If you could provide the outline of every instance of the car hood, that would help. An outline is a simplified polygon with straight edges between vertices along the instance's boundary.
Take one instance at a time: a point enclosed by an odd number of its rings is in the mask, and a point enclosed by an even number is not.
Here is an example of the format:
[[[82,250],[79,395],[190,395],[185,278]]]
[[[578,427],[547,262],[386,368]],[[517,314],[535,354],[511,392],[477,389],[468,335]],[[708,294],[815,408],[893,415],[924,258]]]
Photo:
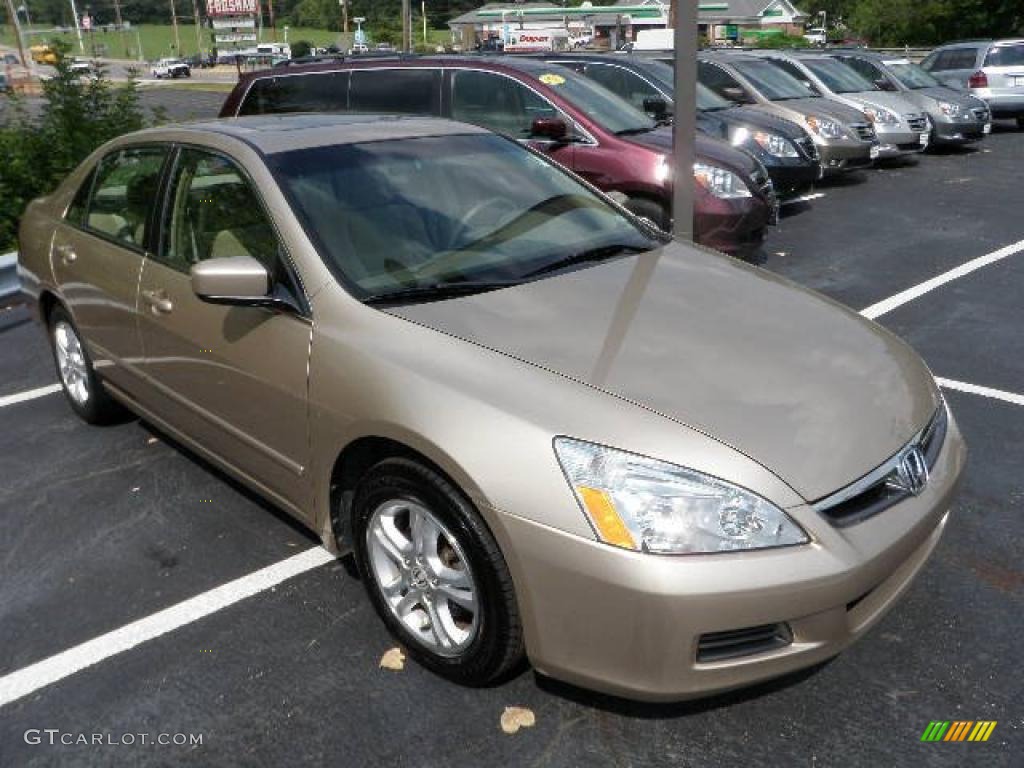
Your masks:
[[[810,502],[822,498],[868,473],[906,444],[927,423],[940,401],[933,379],[917,355],[897,337],[826,298],[744,263],[674,242],[657,250],[510,288],[452,300],[388,308],[386,312],[573,379],[677,421],[729,445],[764,465]]]
[[[749,154],[733,147],[724,141],[710,137],[698,132],[695,137],[695,154],[698,159],[713,162],[733,170],[737,170],[747,177],[754,175],[758,167],[757,161]],[[673,136],[671,127],[663,127],[649,132],[628,137],[629,141],[647,146],[671,154],[673,145]]]
[[[867,123],[867,118],[863,112],[856,108],[834,100],[822,97],[812,97],[801,99],[786,100],[775,102],[768,102],[784,109],[789,109],[804,115],[812,115],[832,118],[839,121],[846,126],[855,123]]]
[[[873,106],[883,107],[893,111],[900,115],[919,112],[920,108],[914,103],[905,98],[904,93],[894,93],[879,90],[859,93],[842,94],[839,98],[844,98],[856,105]]]
[[[750,106],[739,106],[710,113],[731,125],[744,126],[770,131],[790,139],[797,139],[808,135],[804,129],[792,121]]]
[[[933,107],[937,101],[945,101],[958,104],[969,109],[986,106],[983,101],[963,91],[959,91],[946,86],[935,86],[902,92],[901,95],[915,103],[924,105],[928,107]]]

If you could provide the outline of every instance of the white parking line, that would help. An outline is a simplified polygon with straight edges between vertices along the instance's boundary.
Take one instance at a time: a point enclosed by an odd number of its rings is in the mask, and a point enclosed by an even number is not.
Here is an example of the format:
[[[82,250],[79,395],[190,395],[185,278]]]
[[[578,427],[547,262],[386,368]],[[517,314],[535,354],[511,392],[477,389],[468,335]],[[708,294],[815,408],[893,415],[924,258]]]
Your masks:
[[[936,377],[936,382],[943,388],[1003,401],[1024,407],[1024,395],[981,386],[965,382]]]
[[[984,256],[978,257],[959,266],[864,309],[860,313],[870,319],[876,319],[921,296],[956,279],[963,277],[979,269],[1024,251],[1024,239],[1016,243],[1006,246]]]
[[[0,408],[38,398],[57,392],[61,390],[61,384],[52,384],[23,392],[0,397]]]
[[[88,641],[0,678],[0,707],[10,703],[106,659],[200,619],[297,576],[334,560],[334,556],[321,547],[315,547],[198,595],[139,620]]]
[[[818,192],[820,193],[812,193],[788,199],[780,202],[783,205],[804,202],[808,202],[819,199],[824,198],[827,194]]]

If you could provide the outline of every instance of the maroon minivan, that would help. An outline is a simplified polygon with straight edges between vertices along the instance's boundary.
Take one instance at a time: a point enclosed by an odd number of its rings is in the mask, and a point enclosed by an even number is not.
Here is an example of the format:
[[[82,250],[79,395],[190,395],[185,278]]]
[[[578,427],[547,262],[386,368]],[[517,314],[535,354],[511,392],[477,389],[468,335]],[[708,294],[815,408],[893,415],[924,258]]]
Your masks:
[[[280,70],[263,70],[243,76],[222,107],[221,117],[270,113],[328,111],[435,115],[475,124],[526,143],[586,179],[605,192],[614,193],[627,208],[666,229],[670,228],[673,174],[671,155],[672,132],[611,92],[565,68],[536,60],[480,57],[382,59],[359,62],[317,64]],[[697,242],[734,255],[746,255],[760,247],[767,224],[775,220],[777,204],[769,175],[754,157],[721,141],[698,135],[696,140],[694,233]]]

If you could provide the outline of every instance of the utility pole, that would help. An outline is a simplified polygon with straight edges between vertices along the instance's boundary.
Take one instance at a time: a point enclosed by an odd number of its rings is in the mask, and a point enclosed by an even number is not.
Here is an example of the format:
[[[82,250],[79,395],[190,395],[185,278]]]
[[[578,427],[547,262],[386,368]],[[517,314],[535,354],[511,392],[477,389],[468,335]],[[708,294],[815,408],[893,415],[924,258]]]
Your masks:
[[[25,55],[24,46],[22,39],[21,27],[13,4],[13,0],[6,0],[6,6],[14,27],[17,45],[22,66],[27,69],[29,65]]]
[[[695,182],[693,170],[695,158],[697,56],[698,36],[698,0],[672,0],[670,11],[674,32],[675,97],[673,127],[673,164],[675,172],[673,186],[673,236],[678,240],[693,241],[693,213]]]
[[[343,34],[347,35],[349,31],[348,0],[339,0],[342,11],[342,30]]]
[[[178,23],[177,18],[175,4],[174,0],[169,0],[175,41],[175,56],[181,56],[181,47]]]
[[[201,54],[202,48],[201,40],[200,21],[201,21],[198,3],[198,0],[193,0],[193,14],[196,42],[197,47],[196,52],[197,56]]]
[[[402,51],[409,54],[412,50],[411,9],[409,0],[402,0]]]
[[[426,44],[427,42],[427,25],[426,4],[426,0],[421,0],[422,31],[423,37],[423,43]]]
[[[271,38],[273,42],[277,42],[276,26],[275,19],[273,0],[268,0],[269,20],[271,31]]]

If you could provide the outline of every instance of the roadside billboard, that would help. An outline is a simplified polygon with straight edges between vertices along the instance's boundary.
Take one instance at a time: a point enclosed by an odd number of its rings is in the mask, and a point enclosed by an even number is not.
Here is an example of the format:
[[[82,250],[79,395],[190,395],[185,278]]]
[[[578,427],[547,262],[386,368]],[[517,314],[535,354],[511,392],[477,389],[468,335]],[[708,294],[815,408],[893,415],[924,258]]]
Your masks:
[[[206,0],[207,15],[212,18],[222,16],[256,15],[259,11],[259,5],[258,0]]]

